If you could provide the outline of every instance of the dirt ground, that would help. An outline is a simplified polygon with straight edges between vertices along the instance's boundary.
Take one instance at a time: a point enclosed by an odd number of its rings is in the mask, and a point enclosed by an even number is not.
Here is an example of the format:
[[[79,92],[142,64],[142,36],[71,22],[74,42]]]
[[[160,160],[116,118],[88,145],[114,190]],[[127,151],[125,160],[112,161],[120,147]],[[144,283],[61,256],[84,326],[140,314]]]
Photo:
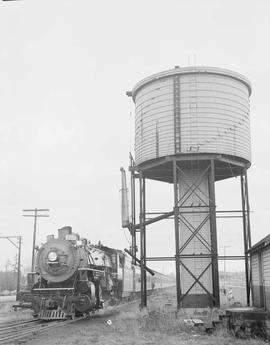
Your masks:
[[[234,337],[227,333],[226,325],[221,326],[211,334],[207,334],[204,328],[187,325],[183,320],[189,317],[186,313],[181,312],[176,316],[173,295],[170,293],[150,297],[148,310],[140,311],[138,307],[139,302],[137,301],[128,304],[108,308],[95,314],[90,318],[71,325],[53,329],[49,332],[38,334],[27,340],[15,344],[36,345],[86,345],[90,344],[101,345],[165,345],[229,345],[233,344],[238,345],[265,345],[265,342],[258,340],[241,340]]]

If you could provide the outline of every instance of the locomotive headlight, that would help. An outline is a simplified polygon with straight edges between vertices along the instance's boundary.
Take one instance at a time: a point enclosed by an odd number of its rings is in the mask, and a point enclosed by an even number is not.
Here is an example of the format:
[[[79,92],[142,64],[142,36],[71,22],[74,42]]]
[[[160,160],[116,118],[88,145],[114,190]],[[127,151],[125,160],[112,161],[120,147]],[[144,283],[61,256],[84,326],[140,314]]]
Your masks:
[[[57,253],[52,251],[52,252],[49,253],[48,256],[49,261],[53,262],[57,260]]]

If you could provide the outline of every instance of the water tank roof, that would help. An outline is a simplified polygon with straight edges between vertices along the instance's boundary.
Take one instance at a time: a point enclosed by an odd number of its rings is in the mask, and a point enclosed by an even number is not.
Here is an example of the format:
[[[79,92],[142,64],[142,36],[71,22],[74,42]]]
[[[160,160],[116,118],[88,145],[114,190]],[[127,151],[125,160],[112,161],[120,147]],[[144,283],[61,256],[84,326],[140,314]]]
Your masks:
[[[136,94],[141,87],[156,80],[157,80],[171,76],[177,75],[192,74],[212,74],[226,76],[233,78],[244,83],[247,87],[249,92],[249,97],[252,91],[251,82],[244,76],[239,73],[226,69],[214,67],[202,66],[198,66],[180,67],[176,66],[175,68],[157,73],[147,77],[143,79],[135,85],[131,92],[133,100],[135,100]]]

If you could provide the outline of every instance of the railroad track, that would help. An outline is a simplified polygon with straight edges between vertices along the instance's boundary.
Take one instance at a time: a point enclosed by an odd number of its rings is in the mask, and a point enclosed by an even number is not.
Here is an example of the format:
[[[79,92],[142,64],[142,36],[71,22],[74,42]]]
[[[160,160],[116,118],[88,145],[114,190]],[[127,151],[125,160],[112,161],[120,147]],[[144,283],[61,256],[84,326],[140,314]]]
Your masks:
[[[5,344],[9,344],[15,341],[19,340],[24,339],[34,334],[41,333],[56,327],[65,326],[71,323],[73,323],[86,318],[82,317],[72,320],[64,320],[54,321],[48,322],[40,320],[30,320],[18,322],[12,322],[0,324],[0,343],[1,345]]]

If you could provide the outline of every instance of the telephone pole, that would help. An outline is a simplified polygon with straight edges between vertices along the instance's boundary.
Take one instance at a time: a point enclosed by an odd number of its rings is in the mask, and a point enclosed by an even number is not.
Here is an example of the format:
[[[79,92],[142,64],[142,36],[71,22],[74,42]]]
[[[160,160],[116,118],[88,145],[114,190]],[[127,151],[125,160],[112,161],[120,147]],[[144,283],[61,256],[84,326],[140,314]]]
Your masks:
[[[33,237],[32,256],[31,272],[34,272],[35,254],[36,235],[37,222],[37,218],[42,217],[49,217],[49,215],[47,214],[41,214],[38,212],[48,212],[51,210],[47,209],[40,209],[34,208],[36,209],[25,209],[22,211],[27,213],[28,214],[23,214],[24,217],[34,217],[34,226]]]

